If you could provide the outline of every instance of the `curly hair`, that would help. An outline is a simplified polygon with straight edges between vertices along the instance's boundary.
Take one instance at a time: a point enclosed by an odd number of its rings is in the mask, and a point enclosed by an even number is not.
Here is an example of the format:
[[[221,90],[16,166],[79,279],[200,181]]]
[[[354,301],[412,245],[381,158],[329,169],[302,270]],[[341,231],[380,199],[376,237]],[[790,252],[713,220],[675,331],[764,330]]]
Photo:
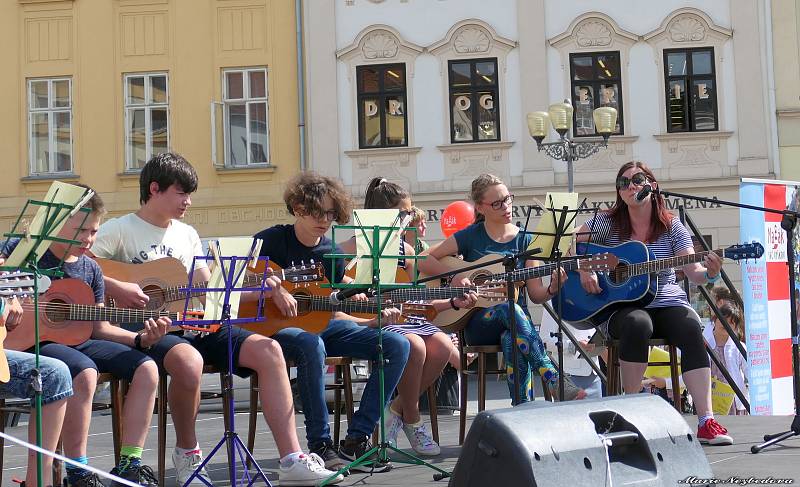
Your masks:
[[[339,180],[318,174],[312,170],[300,173],[289,181],[283,195],[283,199],[290,214],[295,215],[296,208],[319,219],[323,218],[326,210],[323,206],[324,196],[329,196],[333,202],[336,215],[335,221],[340,224],[345,224],[349,222],[353,206],[352,199],[350,195]]]

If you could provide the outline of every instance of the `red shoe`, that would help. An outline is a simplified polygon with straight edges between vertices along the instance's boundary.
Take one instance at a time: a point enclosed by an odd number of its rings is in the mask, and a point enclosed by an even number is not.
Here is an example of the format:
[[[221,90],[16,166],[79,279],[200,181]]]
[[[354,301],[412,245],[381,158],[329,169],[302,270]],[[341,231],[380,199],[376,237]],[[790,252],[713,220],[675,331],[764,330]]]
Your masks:
[[[698,428],[697,437],[701,444],[718,445],[732,445],[733,441],[726,428],[719,424],[714,418],[711,418],[706,421],[704,425]]]

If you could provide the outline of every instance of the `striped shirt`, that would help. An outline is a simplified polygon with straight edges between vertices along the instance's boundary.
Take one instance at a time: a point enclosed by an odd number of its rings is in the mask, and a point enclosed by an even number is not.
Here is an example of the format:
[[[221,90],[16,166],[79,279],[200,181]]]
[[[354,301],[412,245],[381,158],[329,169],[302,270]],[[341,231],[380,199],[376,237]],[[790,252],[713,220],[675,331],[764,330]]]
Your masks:
[[[645,244],[653,253],[657,259],[673,257],[680,252],[693,247],[691,236],[686,228],[677,217],[673,217],[670,228],[653,242]],[[690,307],[684,290],[677,284],[675,271],[672,267],[658,272],[658,290],[655,298],[646,308],[657,308],[673,306],[683,306]],[[614,246],[625,242],[620,237],[617,232],[612,231],[612,220],[607,213],[599,213],[586,221],[587,228],[594,233],[591,238],[592,242],[609,246]]]

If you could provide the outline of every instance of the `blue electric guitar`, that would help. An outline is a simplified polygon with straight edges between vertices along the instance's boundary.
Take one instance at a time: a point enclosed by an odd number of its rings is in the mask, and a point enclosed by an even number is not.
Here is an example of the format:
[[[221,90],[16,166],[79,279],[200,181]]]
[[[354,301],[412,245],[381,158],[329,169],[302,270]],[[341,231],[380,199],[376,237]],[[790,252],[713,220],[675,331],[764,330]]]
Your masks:
[[[580,329],[588,329],[604,323],[616,309],[624,305],[646,306],[655,298],[658,287],[658,272],[670,268],[678,268],[691,263],[701,262],[708,252],[703,252],[661,259],[656,259],[653,253],[640,241],[630,241],[613,247],[591,243],[586,245],[585,253],[592,254],[606,252],[616,257],[618,262],[609,262],[610,271],[606,273],[598,273],[598,283],[602,290],[600,294],[588,294],[581,285],[579,274],[575,271],[568,271],[568,279],[564,284],[560,293],[553,297],[552,304],[555,310],[561,306],[563,320]],[[755,259],[762,256],[764,249],[760,243],[754,242],[711,251],[722,257],[734,260]]]

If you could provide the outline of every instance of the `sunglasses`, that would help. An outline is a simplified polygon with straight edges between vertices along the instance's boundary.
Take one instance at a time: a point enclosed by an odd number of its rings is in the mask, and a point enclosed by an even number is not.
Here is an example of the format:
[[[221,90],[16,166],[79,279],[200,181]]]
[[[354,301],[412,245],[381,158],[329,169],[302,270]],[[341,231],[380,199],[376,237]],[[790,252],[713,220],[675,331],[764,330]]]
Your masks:
[[[635,174],[630,178],[623,176],[618,177],[616,181],[616,189],[620,190],[628,188],[631,183],[637,186],[640,186],[646,183],[648,179],[645,173],[641,172]]]
[[[514,199],[514,194],[510,194],[505,197],[501,199],[489,203],[491,207],[495,210],[499,210],[504,207],[511,205]]]

